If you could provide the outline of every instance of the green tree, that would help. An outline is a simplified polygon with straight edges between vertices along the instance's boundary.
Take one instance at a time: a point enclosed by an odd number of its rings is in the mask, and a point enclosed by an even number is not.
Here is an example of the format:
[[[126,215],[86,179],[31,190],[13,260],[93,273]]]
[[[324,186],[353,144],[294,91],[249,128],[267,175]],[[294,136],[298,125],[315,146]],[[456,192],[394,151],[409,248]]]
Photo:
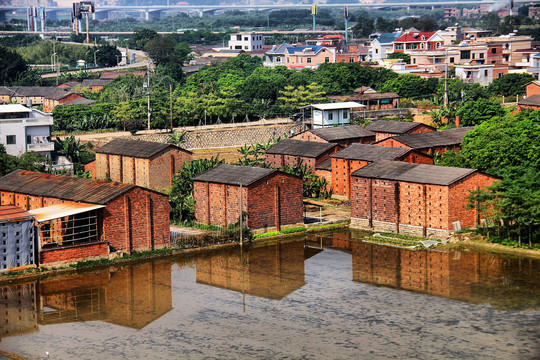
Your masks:
[[[358,18],[357,21],[356,25],[354,25],[352,29],[354,37],[366,37],[373,33],[375,30],[375,21],[373,18],[367,17],[361,17],[363,18]]]
[[[191,61],[191,57],[190,55],[192,51],[188,43],[184,42],[180,42],[182,43],[177,43],[174,49],[174,52],[177,58],[180,63],[185,64],[189,62],[190,59]]]
[[[525,94],[525,85],[536,79],[530,74],[524,73],[518,74],[511,73],[513,74],[506,74],[499,78],[494,79],[492,83],[488,87],[489,91],[494,94],[508,96],[520,94]]]
[[[279,94],[278,103],[283,113],[288,114],[295,112],[302,106],[319,103],[327,101],[325,94],[322,90],[322,87],[314,83],[305,87],[301,86],[297,88],[290,86],[286,86]]]
[[[484,98],[479,98],[478,100],[466,102],[456,113],[457,116],[460,116],[461,122],[464,126],[472,126],[477,125],[483,122],[491,119],[495,117],[502,117],[505,113],[505,109],[498,103],[494,101]]]
[[[9,85],[22,76],[27,69],[27,65],[21,56],[14,51],[4,47],[5,46],[0,46],[0,85]]]
[[[55,150],[57,154],[65,156],[69,161],[73,163],[74,167],[74,172],[77,173],[84,170],[84,164],[83,159],[87,159],[90,157],[86,154],[91,146],[91,143],[81,144],[80,140],[76,139],[73,135],[69,137],[61,140],[58,136],[54,142]]]
[[[129,47],[141,50],[145,47],[146,43],[159,35],[156,30],[145,28],[141,29],[137,29],[135,30],[133,35],[129,42]]]
[[[144,49],[156,65],[165,65],[171,63],[179,63],[179,60],[175,52],[175,48],[177,45],[176,41],[166,36],[159,35],[150,40],[145,44]]]
[[[405,63],[409,64],[411,63],[411,59],[409,54],[403,53],[395,52],[388,55],[388,59],[402,59]]]
[[[405,98],[418,99],[428,98],[432,96],[434,90],[430,83],[424,79],[416,75],[408,74],[404,74],[397,77],[387,81],[381,88],[381,91],[388,92],[395,92],[401,96]]]
[[[194,214],[193,188],[194,178],[202,173],[215,167],[223,162],[223,160],[219,160],[217,156],[207,159],[198,159],[184,164],[182,170],[178,171],[174,177],[170,193],[169,199],[171,215],[171,219],[181,221],[190,221],[195,219]]]

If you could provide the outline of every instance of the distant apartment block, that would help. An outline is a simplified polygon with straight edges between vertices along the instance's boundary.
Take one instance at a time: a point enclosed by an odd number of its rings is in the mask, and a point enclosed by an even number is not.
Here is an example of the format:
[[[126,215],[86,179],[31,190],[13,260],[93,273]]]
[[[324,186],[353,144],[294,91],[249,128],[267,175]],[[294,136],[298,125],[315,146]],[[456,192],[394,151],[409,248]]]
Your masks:
[[[0,144],[4,145],[7,153],[14,156],[19,156],[28,151],[35,151],[49,157],[54,149],[54,144],[51,140],[51,127],[53,124],[53,120],[52,116],[38,110],[28,108],[19,104],[10,104],[6,105],[0,105]]]
[[[230,35],[230,39],[228,45],[230,50],[240,50],[249,51],[262,50],[263,46],[263,37],[261,34],[251,33],[237,33]]]
[[[459,19],[461,16],[461,10],[455,7],[448,7],[444,9],[444,19],[445,21],[449,21],[452,18]]]

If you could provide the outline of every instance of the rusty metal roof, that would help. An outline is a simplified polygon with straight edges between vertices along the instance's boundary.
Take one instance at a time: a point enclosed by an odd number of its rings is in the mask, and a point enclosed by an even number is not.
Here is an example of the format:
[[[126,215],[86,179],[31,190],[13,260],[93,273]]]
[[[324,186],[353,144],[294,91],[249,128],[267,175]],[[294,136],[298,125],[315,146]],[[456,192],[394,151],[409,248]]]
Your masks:
[[[329,143],[306,141],[299,140],[285,139],[266,150],[266,154],[279,154],[297,156],[303,157],[316,158],[332,150],[337,144],[333,143]]]
[[[135,185],[112,182],[101,180],[94,180],[58,175],[46,174],[23,170],[16,170],[0,179],[0,191],[6,191],[36,196],[40,196],[71,201],[105,205],[105,204],[126,192],[136,187]]]
[[[0,223],[13,222],[30,220],[34,218],[27,212],[18,207],[10,205],[0,206]]]
[[[168,143],[163,143],[148,141],[126,139],[124,138],[117,138],[97,149],[95,153],[100,153],[113,155],[117,155],[140,158],[148,159],[168,148],[178,149],[185,152],[190,153],[189,151]]]
[[[442,185],[447,186],[476,172],[476,169],[460,168],[420,164],[415,164],[396,161],[382,160],[368,165],[352,173],[351,176],[355,176],[367,178],[390,180],[416,183],[423,184]]]
[[[34,216],[37,222],[42,222],[74,215],[106,207],[103,205],[99,205],[83,203],[69,202],[65,202],[63,203],[49,206],[28,211],[30,214]]]

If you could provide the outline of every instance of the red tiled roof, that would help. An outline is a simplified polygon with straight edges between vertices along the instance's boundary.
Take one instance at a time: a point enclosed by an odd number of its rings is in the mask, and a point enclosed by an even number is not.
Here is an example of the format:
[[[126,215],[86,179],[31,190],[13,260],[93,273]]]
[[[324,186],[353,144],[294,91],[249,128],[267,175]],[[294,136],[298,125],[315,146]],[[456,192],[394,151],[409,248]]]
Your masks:
[[[398,42],[413,42],[426,41],[430,38],[436,33],[434,32],[411,32],[403,35],[394,41],[395,43]],[[422,34],[425,38],[423,41],[422,38]],[[413,35],[417,34],[417,36]]]

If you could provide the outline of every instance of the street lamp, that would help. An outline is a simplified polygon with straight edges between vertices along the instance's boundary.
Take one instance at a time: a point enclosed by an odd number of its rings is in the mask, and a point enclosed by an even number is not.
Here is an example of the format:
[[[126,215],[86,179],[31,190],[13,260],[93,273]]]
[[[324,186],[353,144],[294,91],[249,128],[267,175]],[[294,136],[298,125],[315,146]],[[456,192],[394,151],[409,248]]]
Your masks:
[[[94,51],[94,66],[97,67],[97,62],[96,55],[99,50],[100,49],[98,49]]]

